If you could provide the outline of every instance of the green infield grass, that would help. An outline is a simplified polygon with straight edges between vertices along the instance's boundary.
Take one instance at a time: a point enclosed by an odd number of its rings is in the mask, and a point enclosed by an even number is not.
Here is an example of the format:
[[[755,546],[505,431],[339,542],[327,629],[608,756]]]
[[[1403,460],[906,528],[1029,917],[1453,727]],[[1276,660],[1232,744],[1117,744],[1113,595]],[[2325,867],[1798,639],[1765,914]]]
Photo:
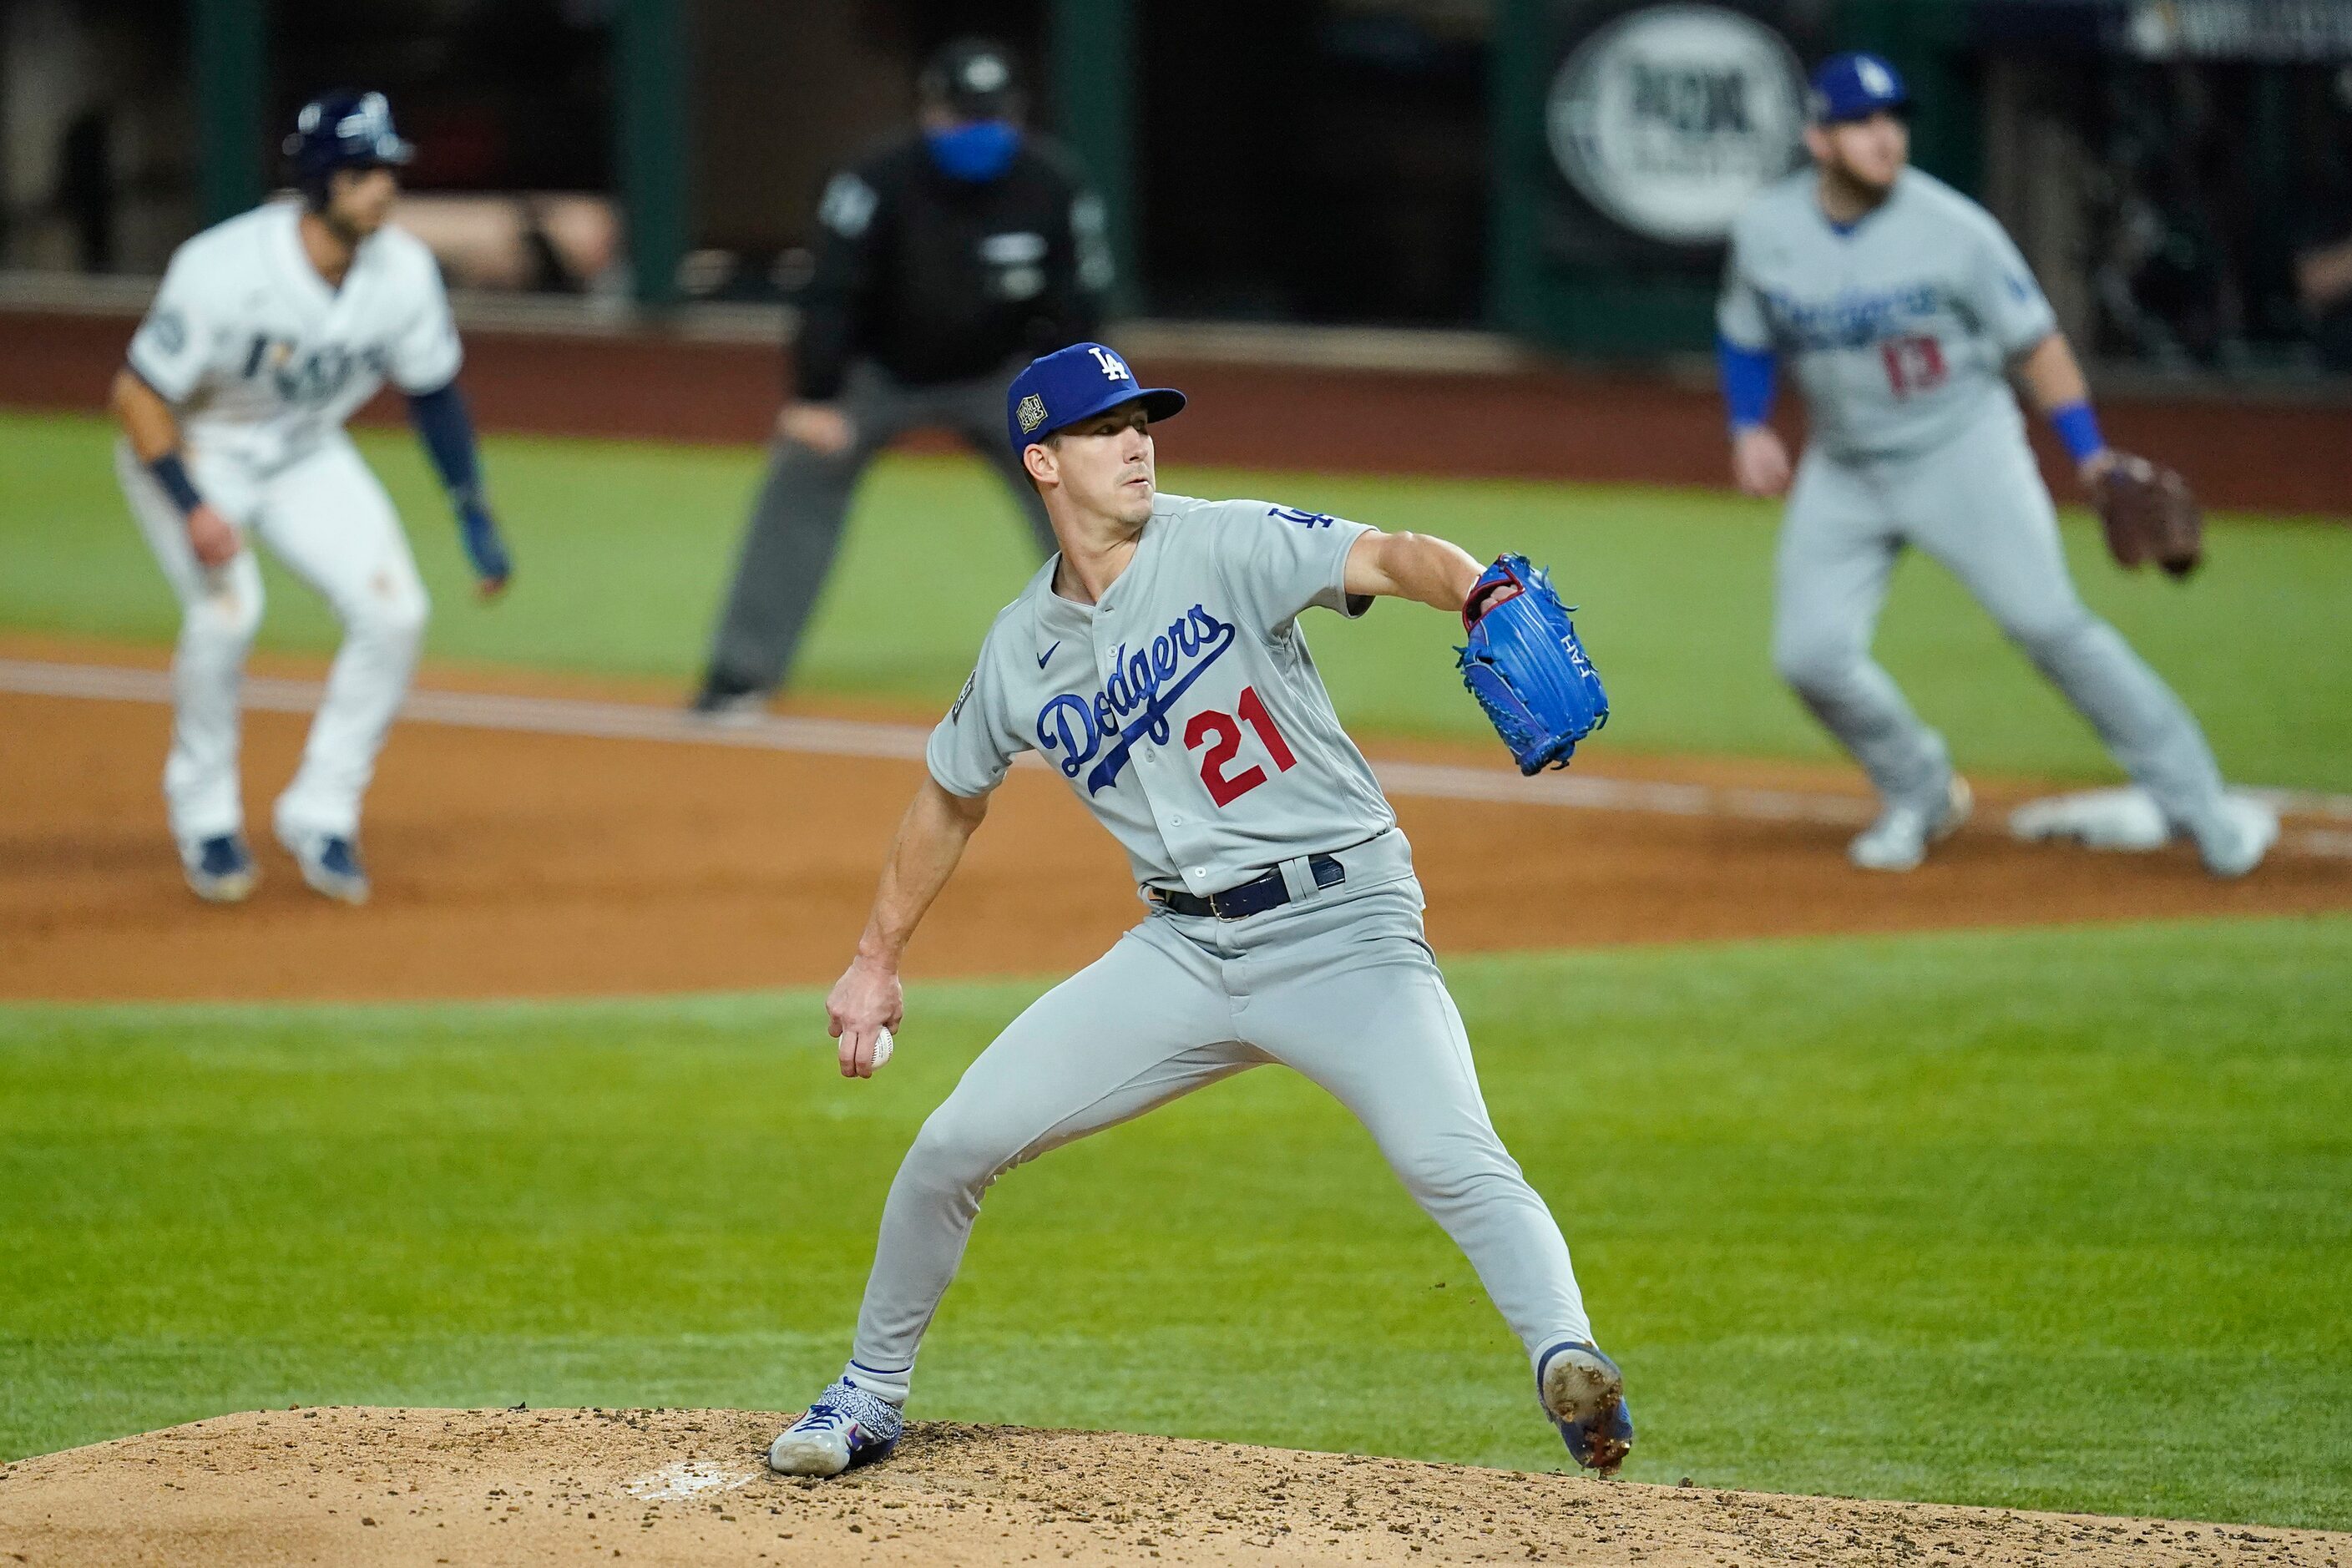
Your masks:
[[[1833,750],[1771,675],[1766,658],[1772,509],[1714,492],[1187,469],[1180,432],[1171,432],[1167,487],[1190,493],[1255,495],[1398,528],[1444,533],[1482,554],[1514,546],[1553,566],[1611,687],[1616,710],[1605,743],[1628,750],[1828,758]],[[520,563],[510,602],[490,609],[473,603],[446,511],[413,439],[375,431],[361,440],[403,508],[438,605],[429,651],[442,658],[688,680],[697,670],[761,459],[753,450],[509,438],[490,441],[488,466]],[[2338,624],[2352,584],[2352,529],[2320,521],[2237,521],[2218,530],[2208,571],[2186,588],[2152,573],[2128,577],[2106,562],[2091,522],[2075,517],[2066,541],[2084,594],[2167,676],[2205,721],[2227,771],[2249,782],[2352,789],[2352,644]],[[895,458],[871,476],[798,673],[803,689],[933,708],[953,697],[990,618],[1030,573],[1025,531],[995,481],[968,458]],[[0,626],[167,641],[176,612],[115,490],[101,420],[0,414]],[[2094,736],[1937,567],[1913,560],[1899,574],[1880,649],[1928,720],[1945,728],[1964,767],[2086,779],[2115,776]],[[1492,739],[1452,673],[1446,617],[1388,605],[1357,626],[1319,616],[1310,623],[1318,658],[1344,716],[1368,732]],[[265,647],[323,651],[334,630],[319,602],[273,570]]]
[[[2313,918],[1466,959],[1451,966],[1498,1125],[1569,1230],[1602,1339],[1625,1363],[1643,1436],[1629,1473],[1645,1480],[2352,1527],[2352,1059],[2344,1006],[2352,920]],[[621,1003],[379,1007],[5,1007],[0,1018],[0,1458],[242,1407],[336,1402],[795,1407],[838,1369],[887,1182],[920,1119],[1034,984],[919,987],[897,1062],[867,1085],[835,1076],[816,993]],[[923,1358],[918,1415],[1129,1429],[1539,1468],[1563,1464],[1518,1356],[1463,1260],[1385,1173],[1359,1128],[1299,1079],[1267,1068],[1024,1167],[998,1184]]]

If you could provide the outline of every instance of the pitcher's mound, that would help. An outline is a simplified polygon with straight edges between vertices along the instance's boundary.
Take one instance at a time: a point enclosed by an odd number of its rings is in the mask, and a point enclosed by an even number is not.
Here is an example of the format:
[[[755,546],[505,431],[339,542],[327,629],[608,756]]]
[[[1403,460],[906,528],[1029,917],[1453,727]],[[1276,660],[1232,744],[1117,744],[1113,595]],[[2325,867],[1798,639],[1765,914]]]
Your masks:
[[[1288,1563],[1495,1561],[1659,1565],[1804,1563],[2352,1564],[2352,1535],[1725,1492],[1111,1434],[916,1423],[892,1461],[830,1482],[785,1479],[765,1470],[763,1450],[786,1416],[731,1411],[469,1411],[315,1407],[230,1415],[0,1467],[0,1566],[118,1563],[352,1564],[754,1563]]]

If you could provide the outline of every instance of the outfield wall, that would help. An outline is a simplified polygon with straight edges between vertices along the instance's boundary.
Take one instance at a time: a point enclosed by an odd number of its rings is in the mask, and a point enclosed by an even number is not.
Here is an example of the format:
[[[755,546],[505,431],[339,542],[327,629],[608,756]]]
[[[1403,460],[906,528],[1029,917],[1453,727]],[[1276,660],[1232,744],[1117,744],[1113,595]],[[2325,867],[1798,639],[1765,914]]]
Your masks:
[[[1171,454],[1181,461],[1283,469],[1329,469],[1721,487],[1727,483],[1719,402],[1706,381],[1655,372],[1564,369],[1497,353],[1486,368],[1435,370],[1252,363],[1229,340],[1139,323],[1134,350],[1158,379],[1184,386],[1194,397]],[[763,440],[782,392],[783,359],[770,343],[643,330],[525,331],[468,327],[466,387],[481,424],[489,430],[619,438],[745,443]],[[2110,388],[2100,398],[2110,438],[2179,466],[2215,507],[2352,518],[2352,406],[2332,400]],[[132,323],[121,312],[0,310],[0,406],[99,410]],[[2074,492],[2054,442],[2037,433],[2044,468],[2062,499]],[[363,417],[397,421],[397,406],[381,398]]]

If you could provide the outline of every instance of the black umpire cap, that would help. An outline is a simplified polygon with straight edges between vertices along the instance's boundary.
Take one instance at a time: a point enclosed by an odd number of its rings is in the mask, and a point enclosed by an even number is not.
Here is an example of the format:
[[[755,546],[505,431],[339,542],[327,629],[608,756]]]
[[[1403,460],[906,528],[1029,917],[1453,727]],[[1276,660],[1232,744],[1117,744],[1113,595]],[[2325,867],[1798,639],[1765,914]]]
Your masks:
[[[942,106],[960,118],[970,120],[1010,119],[1017,116],[1021,105],[1019,72],[1011,50],[989,39],[967,37],[950,42],[931,57],[919,78],[919,90],[923,101]]]

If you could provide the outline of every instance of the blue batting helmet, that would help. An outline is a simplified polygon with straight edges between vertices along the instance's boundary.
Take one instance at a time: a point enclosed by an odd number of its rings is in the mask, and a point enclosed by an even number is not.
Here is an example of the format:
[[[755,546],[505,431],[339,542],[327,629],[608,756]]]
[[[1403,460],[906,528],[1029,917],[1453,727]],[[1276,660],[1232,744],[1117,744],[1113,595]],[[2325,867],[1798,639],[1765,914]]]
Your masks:
[[[1811,76],[1808,111],[1817,124],[1865,119],[1880,110],[1899,110],[1909,104],[1907,89],[1893,65],[1882,57],[1868,52],[1855,51],[1837,54],[1822,62]]]
[[[335,169],[407,164],[414,157],[414,147],[395,131],[388,101],[381,92],[333,91],[311,100],[298,114],[295,131],[286,138],[282,150],[292,164],[295,182],[314,205],[322,203],[329,180]]]

